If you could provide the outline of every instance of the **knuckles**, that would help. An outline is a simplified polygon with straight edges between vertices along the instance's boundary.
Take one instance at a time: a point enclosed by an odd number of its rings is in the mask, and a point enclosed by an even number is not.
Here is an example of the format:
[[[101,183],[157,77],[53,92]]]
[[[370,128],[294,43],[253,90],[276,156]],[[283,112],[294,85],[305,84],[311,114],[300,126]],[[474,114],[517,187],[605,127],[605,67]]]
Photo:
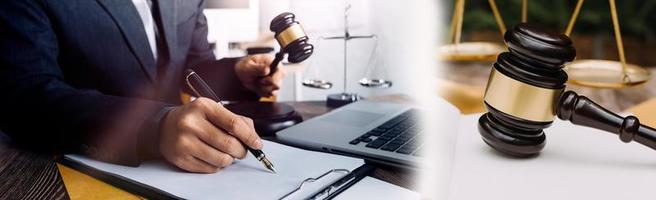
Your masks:
[[[233,133],[237,130],[238,130],[239,126],[240,119],[237,115],[230,117],[230,121],[228,125],[228,127],[224,127],[227,131]]]
[[[248,144],[253,144],[255,141],[257,139],[255,134],[249,134],[246,139],[246,142],[250,143]]]
[[[189,152],[189,151],[193,145],[192,145],[190,140],[184,137],[179,137],[175,142],[173,147],[178,151],[176,152]]]
[[[232,137],[228,136],[224,136],[222,140],[222,145],[228,148],[232,148],[232,147],[235,143],[234,139]]]
[[[230,165],[234,162],[234,158],[231,156],[227,154],[223,154],[217,158],[220,166],[222,167],[226,167]]]
[[[187,163],[188,163],[187,158],[184,157],[186,156],[178,155],[174,155],[168,158],[169,162],[178,167],[185,170],[190,171],[191,171]]]
[[[190,107],[188,108],[194,109],[198,109],[202,108],[203,104],[203,103],[205,100],[205,98],[199,98],[187,104]]]
[[[186,115],[182,117],[178,120],[176,125],[178,129],[183,130],[188,130],[193,128],[193,123],[194,125],[195,120],[192,116],[188,115]]]
[[[237,156],[238,159],[244,159],[246,157],[247,153],[245,149],[242,151],[240,151],[240,152]]]
[[[241,117],[245,122],[246,120],[246,123],[252,126],[253,124],[254,126],[254,121],[250,118],[241,116],[243,117]]]

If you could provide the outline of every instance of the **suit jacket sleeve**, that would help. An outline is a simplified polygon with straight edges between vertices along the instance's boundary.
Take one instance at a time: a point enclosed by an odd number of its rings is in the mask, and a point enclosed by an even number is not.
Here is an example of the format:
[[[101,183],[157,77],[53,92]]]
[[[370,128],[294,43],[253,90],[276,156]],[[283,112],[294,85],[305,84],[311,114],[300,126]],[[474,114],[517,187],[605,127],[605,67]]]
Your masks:
[[[7,0],[0,5],[0,93],[0,128],[17,143],[36,150],[60,151],[61,153],[80,152],[99,160],[128,165],[137,165],[139,161],[137,145],[142,138],[140,134],[153,130],[144,130],[145,124],[167,106],[161,102],[107,95],[91,89],[79,89],[67,84],[58,64],[58,42],[43,2],[39,1]]]
[[[207,39],[208,32],[208,28],[206,16],[202,13],[203,7],[202,1],[196,13],[197,21],[193,35],[191,46],[187,58],[187,66],[195,71],[204,78],[207,82],[223,100],[233,101],[244,100],[257,100],[259,97],[252,91],[245,88],[237,77],[234,69],[236,64],[240,58],[224,58],[216,61],[212,48]]]

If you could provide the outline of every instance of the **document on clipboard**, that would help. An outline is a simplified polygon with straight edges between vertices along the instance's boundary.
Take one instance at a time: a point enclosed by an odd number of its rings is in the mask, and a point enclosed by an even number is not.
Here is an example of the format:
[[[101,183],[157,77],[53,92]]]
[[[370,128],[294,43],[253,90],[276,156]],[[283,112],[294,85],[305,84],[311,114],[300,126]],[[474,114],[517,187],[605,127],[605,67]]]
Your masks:
[[[264,169],[258,161],[250,155],[245,159],[236,161],[233,165],[229,166],[214,174],[200,174],[184,172],[162,161],[151,161],[142,163],[139,167],[130,167],[106,163],[78,155],[65,155],[61,162],[75,169],[130,192],[152,199],[309,199],[321,199],[334,196],[367,175],[373,168],[364,164],[364,160],[354,158],[318,152],[304,150],[268,141],[263,141],[269,158],[276,161],[276,166],[278,173],[274,174]]]

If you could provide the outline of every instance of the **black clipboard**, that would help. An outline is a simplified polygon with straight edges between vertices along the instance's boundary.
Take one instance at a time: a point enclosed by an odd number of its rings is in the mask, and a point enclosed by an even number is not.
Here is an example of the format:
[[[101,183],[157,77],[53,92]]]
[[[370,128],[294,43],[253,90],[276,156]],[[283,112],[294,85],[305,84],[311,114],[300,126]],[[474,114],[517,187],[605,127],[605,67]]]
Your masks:
[[[167,192],[116,174],[102,171],[69,158],[63,155],[58,161],[58,162],[71,168],[93,177],[111,185],[148,199],[171,199],[175,200],[184,199]],[[363,164],[363,165],[351,171],[345,176],[341,178],[306,198],[307,199],[331,199],[335,197],[352,186],[371,173],[375,168],[368,164]],[[295,190],[286,195],[292,194],[303,187],[303,183],[312,178],[309,178],[299,184],[302,184]]]

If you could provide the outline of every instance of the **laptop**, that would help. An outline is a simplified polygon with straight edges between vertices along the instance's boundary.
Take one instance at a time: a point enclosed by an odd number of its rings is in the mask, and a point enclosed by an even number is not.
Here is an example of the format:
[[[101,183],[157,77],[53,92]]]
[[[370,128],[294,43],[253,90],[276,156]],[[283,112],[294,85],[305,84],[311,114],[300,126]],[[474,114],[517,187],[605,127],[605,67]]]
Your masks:
[[[276,137],[280,142],[290,145],[312,150],[322,151],[360,158],[373,162],[389,165],[414,168],[420,164],[420,154],[422,148],[421,129],[418,117],[418,110],[408,105],[364,100],[343,106],[324,115],[316,117],[278,132]]]

